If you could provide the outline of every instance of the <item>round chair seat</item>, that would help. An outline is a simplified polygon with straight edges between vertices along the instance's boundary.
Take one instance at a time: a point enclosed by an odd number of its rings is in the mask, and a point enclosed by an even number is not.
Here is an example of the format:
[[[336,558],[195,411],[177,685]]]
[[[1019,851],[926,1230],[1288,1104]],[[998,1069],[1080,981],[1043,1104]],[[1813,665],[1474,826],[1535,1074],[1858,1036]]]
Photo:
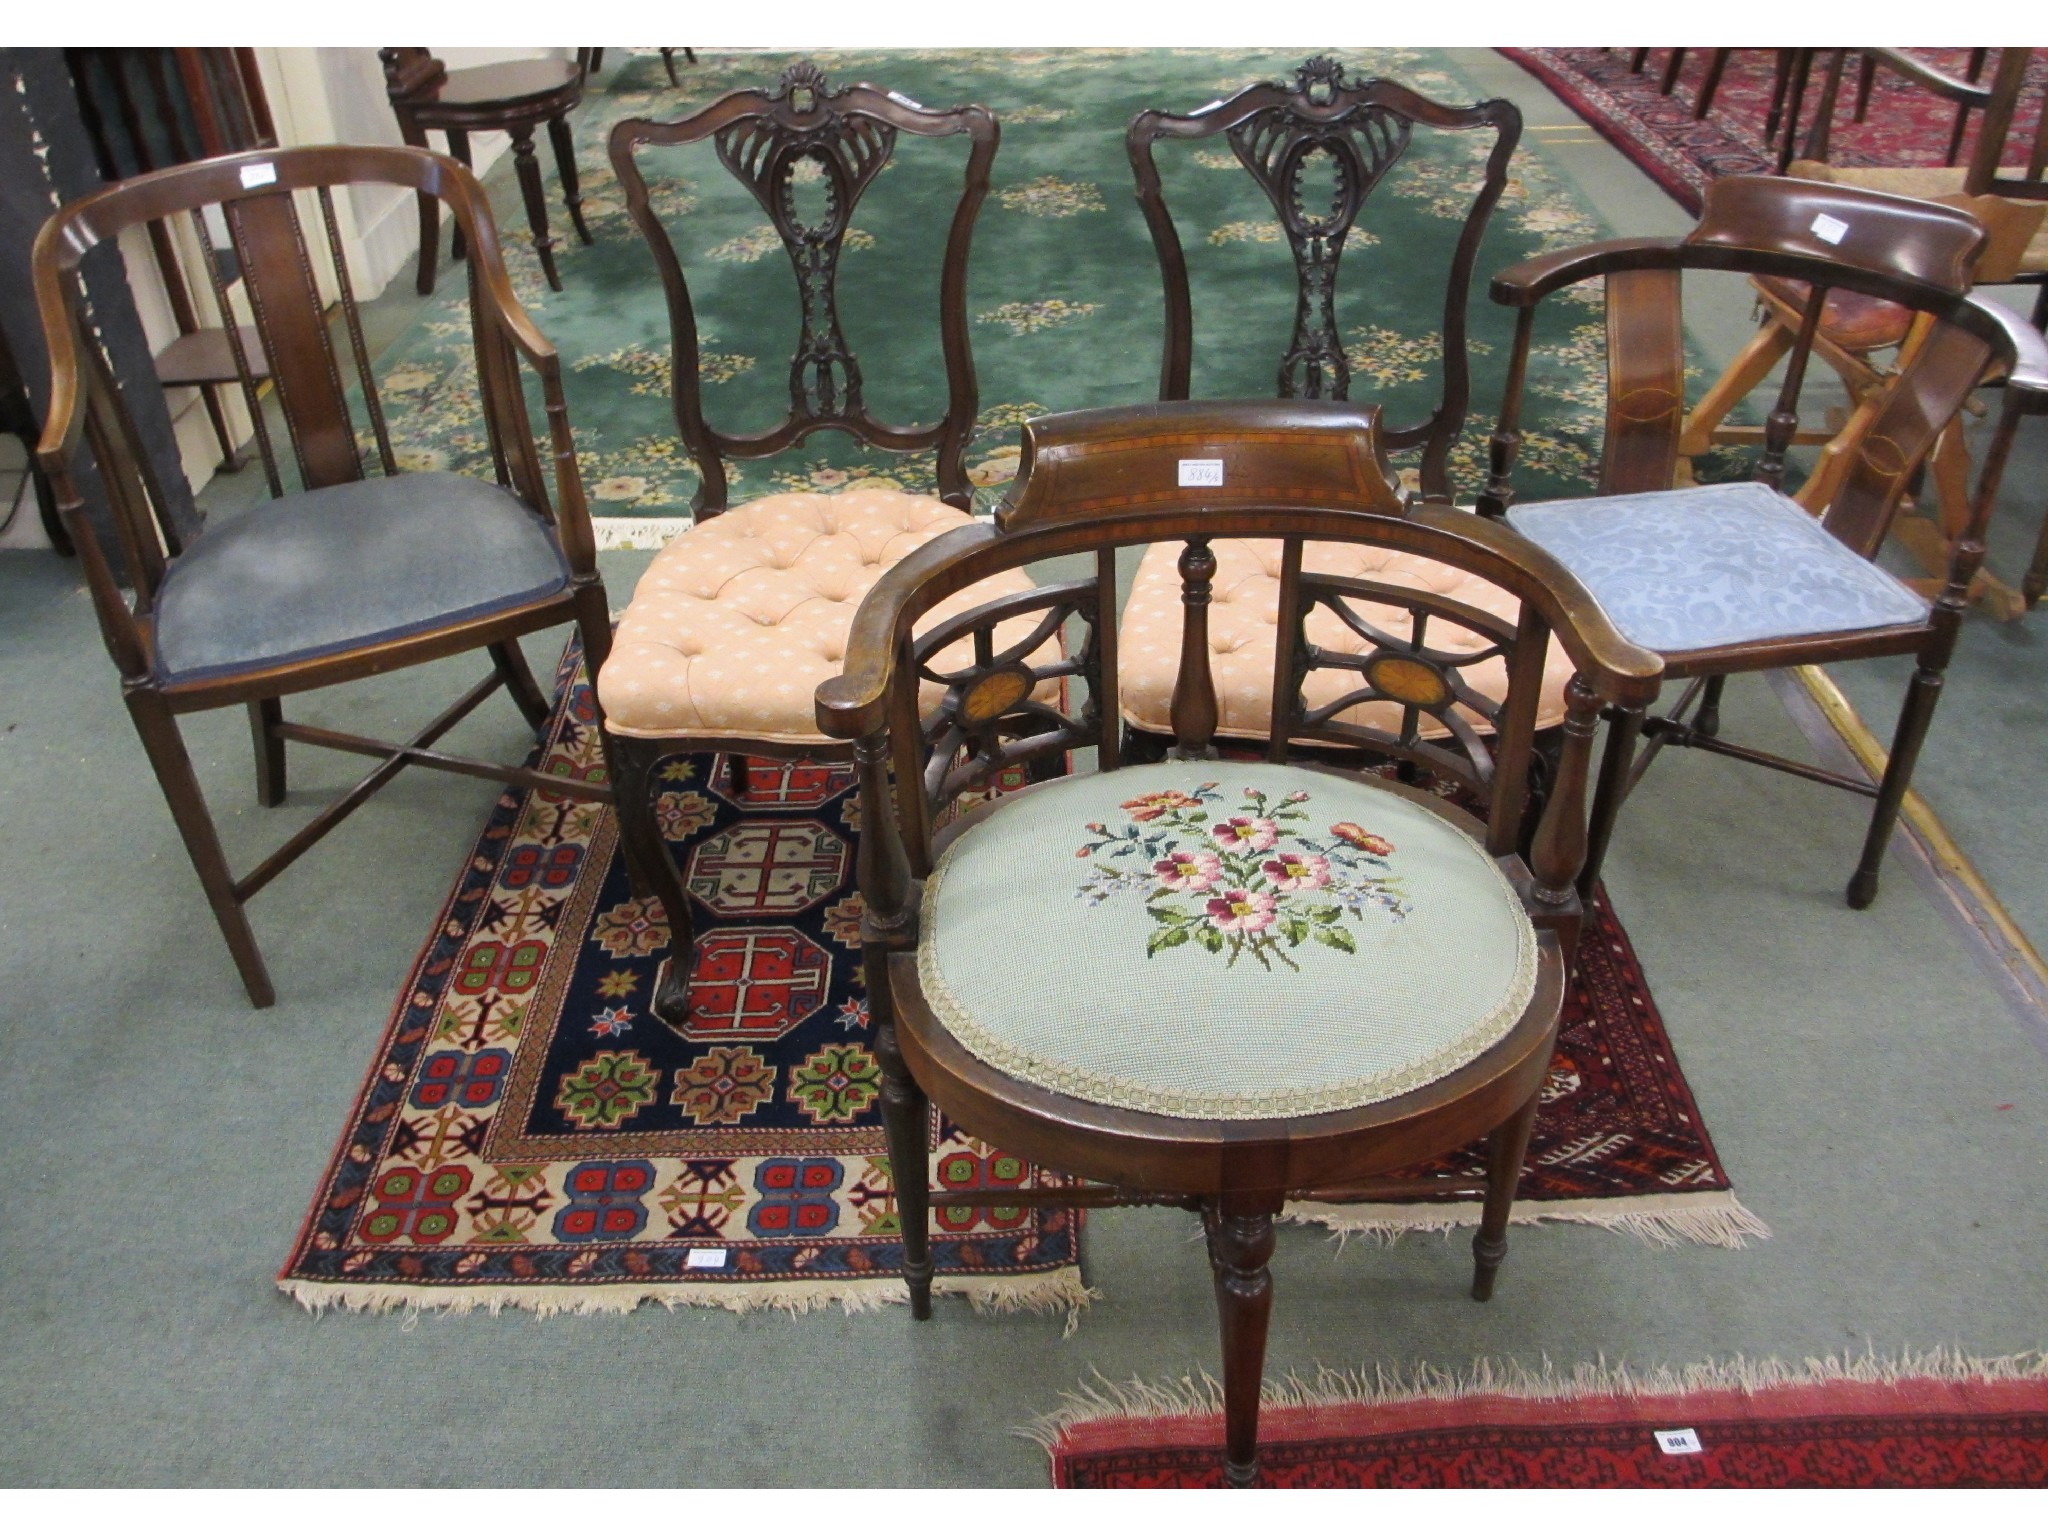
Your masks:
[[[824,742],[814,719],[816,686],[840,672],[855,612],[866,593],[892,565],[926,542],[973,520],[945,502],[887,487],[858,487],[833,494],[787,493],[760,498],[704,519],[671,540],[653,560],[635,589],[597,683],[608,728],[616,734],[647,737],[708,736],[790,743]],[[1011,571],[975,584],[935,607],[920,629],[995,598],[1032,588],[1023,571]],[[971,664],[971,643],[964,641],[933,658],[937,667]],[[997,627],[998,641],[1012,644],[1031,634],[1032,621],[1022,618]],[[927,704],[936,704],[944,689],[929,683]]]
[[[1393,788],[1302,767],[1197,761],[1151,765],[1055,781],[1001,805],[948,848],[926,885],[917,962],[921,990],[934,1016],[977,1059],[1025,1082],[1108,1107],[1187,1117],[1250,1120],[1351,1109],[1393,1098],[1450,1074],[1508,1035],[1529,1006],[1537,981],[1537,938],[1520,901],[1493,859],[1463,830]]]

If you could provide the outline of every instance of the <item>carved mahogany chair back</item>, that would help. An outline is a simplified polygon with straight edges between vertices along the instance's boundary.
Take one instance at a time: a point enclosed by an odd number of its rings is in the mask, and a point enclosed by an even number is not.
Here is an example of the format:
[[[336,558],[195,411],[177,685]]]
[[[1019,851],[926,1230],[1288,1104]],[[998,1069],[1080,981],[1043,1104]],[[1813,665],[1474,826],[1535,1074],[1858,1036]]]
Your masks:
[[[329,147],[255,151],[191,163],[114,184],[51,215],[32,256],[37,300],[51,355],[52,398],[37,456],[78,552],[106,645],[124,681],[124,694],[250,994],[260,1007],[274,995],[241,906],[402,767],[416,763],[595,800],[603,786],[430,750],[432,741],[502,685],[537,729],[549,710],[516,644],[517,635],[576,620],[593,668],[609,648],[608,612],[570,434],[558,356],[521,308],[508,281],[489,208],[476,178],[450,158],[408,147]],[[78,276],[84,254],[131,229],[159,222],[194,249],[223,315],[248,318],[226,330],[272,501],[188,539],[171,518],[162,479],[93,334]],[[474,249],[468,281],[478,411],[496,483],[451,473],[402,471],[369,352],[334,191],[361,184],[403,189],[444,204]],[[249,706],[262,804],[282,802],[288,740],[381,757],[384,763],[245,877],[231,877],[172,718],[178,713],[237,704]],[[281,696],[487,646],[495,671],[411,743],[393,744],[286,721]],[[113,508],[118,549],[105,548],[81,510],[85,447]],[[522,360],[538,377],[549,437],[543,456],[522,389]],[[282,444],[256,385],[274,382]],[[312,617],[301,599],[325,593]]]
[[[1284,398],[1349,398],[1350,372],[1336,314],[1339,264],[1369,196],[1409,150],[1415,128],[1493,132],[1493,144],[1464,218],[1446,277],[1442,325],[1442,396],[1422,422],[1387,426],[1380,434],[1388,449],[1422,448],[1422,491],[1432,499],[1449,499],[1447,464],[1468,408],[1467,313],[1473,270],[1488,218],[1507,183],[1507,168],[1521,132],[1521,114],[1512,102],[1500,98],[1465,107],[1443,106],[1390,79],[1347,81],[1342,63],[1320,55],[1305,62],[1288,84],[1256,84],[1188,116],[1147,109],[1133,118],[1126,140],[1137,188],[1161,267],[1167,320],[1159,398],[1178,401],[1189,397],[1194,321],[1186,260],[1161,184],[1153,146],[1162,139],[1196,141],[1222,135],[1269,200],[1286,236],[1296,269],[1297,301],[1292,334],[1277,371],[1278,393]],[[1317,162],[1327,160],[1335,174],[1327,206],[1318,195]]]
[[[678,429],[701,474],[695,509],[701,517],[725,510],[728,490],[722,457],[755,458],[777,453],[822,430],[839,430],[871,446],[902,452],[936,449],[940,498],[965,511],[972,497],[962,458],[979,405],[965,307],[970,242],[998,143],[998,124],[984,107],[929,110],[896,93],[861,84],[832,89],[816,66],[800,62],[787,69],[775,91],[737,90],[678,122],[626,119],[613,127],[609,152],[632,217],[649,244],[663,283],[671,324],[673,401]],[[707,140],[767,215],[792,264],[801,304],[801,329],[789,369],[789,409],[782,423],[760,434],[732,435],[713,429],[704,419],[698,321],[679,257],[653,202],[635,153],[645,146],[687,145]],[[939,317],[947,390],[946,414],[932,426],[902,426],[877,420],[866,406],[861,365],[842,328],[838,303],[839,262],[849,226],[861,199],[893,157],[899,133],[932,139],[963,135],[970,141],[964,180],[947,233],[940,284]],[[801,179],[823,181],[822,208],[814,209],[796,190]]]

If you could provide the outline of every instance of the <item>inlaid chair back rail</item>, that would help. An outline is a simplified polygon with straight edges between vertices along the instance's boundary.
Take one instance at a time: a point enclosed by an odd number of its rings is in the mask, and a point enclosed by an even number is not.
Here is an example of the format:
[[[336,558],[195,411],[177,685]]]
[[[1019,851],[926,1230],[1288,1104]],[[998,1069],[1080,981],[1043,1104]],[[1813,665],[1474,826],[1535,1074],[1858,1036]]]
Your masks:
[[[981,524],[954,530],[913,552],[878,583],[857,612],[843,674],[818,689],[818,725],[832,738],[854,741],[866,805],[889,805],[885,766],[893,768],[895,819],[870,818],[862,854],[902,877],[881,879],[885,891],[903,894],[933,867],[937,813],[1001,765],[1109,741],[1094,709],[1075,720],[1030,700],[1039,683],[1052,676],[1083,676],[1093,697],[1114,697],[1114,659],[1100,653],[1096,582],[1063,582],[959,615],[944,630],[947,640],[977,634],[977,665],[950,678],[951,692],[936,712],[919,714],[916,689],[933,638],[911,639],[919,617],[945,598],[998,572],[1061,556],[1092,553],[1101,563],[1123,546],[1177,540],[1198,551],[1215,537],[1281,538],[1296,573],[1304,540],[1375,544],[1470,569],[1522,599],[1523,621],[1515,627],[1402,588],[1297,578],[1283,598],[1281,664],[1292,677],[1311,660],[1361,670],[1406,665],[1448,694],[1479,704],[1513,749],[1493,777],[1487,844],[1496,857],[1513,853],[1525,798],[1535,691],[1550,633],[1556,633],[1579,669],[1574,701],[1590,734],[1592,699],[1637,708],[1655,696],[1662,668],[1656,658],[1624,641],[1574,579],[1542,552],[1502,526],[1428,506],[1410,515],[1277,506],[1216,508],[1186,494],[1178,507],[1106,512],[1003,530]],[[1361,625],[1366,654],[1336,659],[1299,641],[1307,606],[1361,597],[1475,626],[1511,655],[1510,720],[1499,701],[1479,699],[1450,679],[1468,657],[1441,658],[1427,646]],[[986,638],[996,622],[1036,608],[1050,624],[1078,614],[1093,633],[1076,658],[1051,668],[1027,666],[1030,641],[998,654]],[[1304,707],[1298,683],[1279,690],[1289,729],[1275,732],[1271,755],[1284,762],[1289,739],[1311,738],[1358,746],[1364,734],[1332,725]],[[1571,792],[1563,784],[1553,800],[1551,866],[1570,854]],[[908,914],[870,896],[879,923],[908,923]],[[1198,571],[1189,582],[1189,612],[1207,600]],[[1182,750],[1200,757],[1210,744],[1198,731]],[[1183,650],[1206,670],[1206,645]],[[1368,744],[1399,753],[1403,744],[1377,737]],[[964,744],[975,750],[966,770],[956,764]],[[1472,779],[1467,766],[1449,762],[1456,776]],[[1001,738],[1010,744],[1000,752],[983,745]]]
[[[181,552],[154,483],[155,474],[97,348],[87,339],[76,269],[85,252],[139,224],[184,217],[207,255],[224,306],[230,302],[223,267],[231,255],[276,385],[299,478],[308,490],[365,476],[334,340],[321,314],[315,267],[326,263],[335,274],[350,356],[382,474],[398,471],[329,189],[346,183],[406,186],[444,202],[483,258],[469,267],[484,420],[498,479],[550,519],[575,573],[595,574],[595,549],[570,436],[558,355],[526,316],[505,275],[490,210],[472,175],[447,157],[407,148],[332,147],[255,151],[149,173],[70,204],[44,226],[33,257],[39,309],[51,345],[52,398],[38,455],[74,530],[107,643],[125,676],[148,670],[139,624],[150,616],[166,556]],[[135,595],[132,609],[80,508],[73,468],[80,438],[88,433],[108,486]],[[239,326],[227,328],[272,495],[284,495],[285,483]],[[521,356],[538,374],[548,426],[551,476],[545,472],[518,384]],[[324,251],[309,242],[298,194],[309,194],[318,211]],[[216,208],[229,248],[221,252],[205,212]]]
[[[264,1007],[275,995],[243,907],[252,897],[406,766],[424,766],[583,800],[608,799],[603,773],[487,763],[438,748],[437,740],[502,686],[537,732],[550,708],[518,645],[518,636],[573,621],[593,669],[609,652],[609,614],[571,438],[558,358],[513,297],[489,209],[473,176],[453,160],[415,148],[328,146],[254,151],[159,171],[108,187],[51,215],[34,246],[34,283],[52,365],[51,408],[36,452],[75,543],[130,713],[251,1001]],[[89,328],[77,267],[92,248],[155,221],[188,233],[207,268],[261,452],[270,502],[183,539],[169,520],[158,473]],[[439,471],[402,471],[373,370],[333,189],[380,184],[447,205],[470,244],[469,305],[477,372],[476,402],[497,482]],[[285,800],[287,743],[317,745],[379,760],[363,777],[240,877],[229,868],[175,716],[232,704],[248,708],[260,805]],[[493,671],[407,741],[393,743],[285,718],[283,696],[483,648]],[[85,517],[77,456],[88,445],[113,508],[119,565]],[[275,389],[293,464],[289,478],[256,390],[258,354]],[[545,463],[522,387],[524,366],[538,375],[548,437]],[[340,326],[328,315],[328,293],[339,298]]]
[[[1822,308],[1831,289],[1844,289],[1897,303],[1996,344],[2002,323],[1966,304],[1971,267],[1983,243],[1983,228],[1964,212],[1906,198],[1762,177],[1724,177],[1710,188],[1699,226],[1685,237],[1616,239],[1531,258],[1498,274],[1490,287],[1494,301],[1518,310],[1502,414],[1490,446],[1488,483],[1478,502],[1482,513],[1499,516],[1513,498],[1509,478],[1520,438],[1519,408],[1537,302],[1562,287],[1597,277],[1606,280],[1610,370],[1608,428],[1600,488],[1603,495],[1670,488],[1685,414],[1680,285],[1685,271],[1726,271],[1806,283],[1810,290],[1778,400],[1767,422],[1757,478],[1776,486],[1798,424],[1798,403]],[[1856,473],[1828,506],[1828,525],[1861,551],[1876,547],[1932,438],[1911,446],[1912,460],[1892,474]],[[1968,347],[1961,338],[1940,344],[1944,350]]]
[[[1468,408],[1467,309],[1474,266],[1488,218],[1506,186],[1508,166],[1521,134],[1521,114],[1512,102],[1500,98],[1462,107],[1443,105],[1389,79],[1347,82],[1341,63],[1320,56],[1303,63],[1290,84],[1256,84],[1190,115],[1147,110],[1134,117],[1126,135],[1127,152],[1162,272],[1166,327],[1159,398],[1184,401],[1190,394],[1193,338],[1192,301],[1185,255],[1162,189],[1153,146],[1161,140],[1196,141],[1222,134],[1271,202],[1293,253],[1298,287],[1294,329],[1277,374],[1282,397],[1347,398],[1350,372],[1336,322],[1337,276],[1345,245],[1372,191],[1409,149],[1413,130],[1493,131],[1493,144],[1467,209],[1446,275],[1442,329],[1442,395],[1423,421],[1382,428],[1382,440],[1390,450],[1422,445],[1422,491],[1433,499],[1449,499],[1447,464]],[[1318,154],[1333,159],[1336,187],[1328,208],[1310,207],[1306,167]]]
[[[940,498],[966,511],[972,494],[962,459],[979,407],[965,305],[968,260],[975,220],[987,192],[999,131],[993,115],[978,105],[935,111],[863,83],[832,90],[816,67],[802,62],[786,70],[776,91],[736,90],[677,122],[625,119],[612,128],[609,152],[630,213],[649,245],[663,284],[671,325],[673,402],[678,429],[702,476],[694,507],[701,517],[724,511],[728,492],[721,455],[748,459],[774,454],[828,428],[895,452],[936,448]],[[696,144],[709,139],[725,167],[746,186],[767,214],[793,265],[802,306],[801,334],[790,364],[790,408],[782,423],[762,433],[730,436],[705,422],[699,373],[700,337],[688,285],[671,237],[654,205],[637,154],[642,148]],[[940,330],[947,385],[947,412],[936,424],[901,426],[878,421],[866,408],[859,363],[840,325],[837,295],[841,249],[858,202],[894,155],[898,133],[934,139],[965,135],[970,142],[962,189],[948,232],[940,280]],[[823,216],[807,221],[793,190],[802,165],[814,166],[827,185]]]

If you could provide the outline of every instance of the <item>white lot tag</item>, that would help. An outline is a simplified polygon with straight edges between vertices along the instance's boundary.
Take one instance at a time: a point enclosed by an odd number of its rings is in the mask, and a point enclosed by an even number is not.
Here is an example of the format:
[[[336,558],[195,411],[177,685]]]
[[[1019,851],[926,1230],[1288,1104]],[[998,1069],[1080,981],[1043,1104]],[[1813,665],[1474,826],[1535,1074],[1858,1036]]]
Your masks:
[[[1816,216],[1811,226],[1811,231],[1821,240],[1832,245],[1839,244],[1849,230],[1849,225],[1844,221],[1824,213]]]
[[[240,171],[240,180],[243,188],[252,188],[276,183],[277,175],[273,164],[265,162],[243,166]]]
[[[1183,459],[1178,461],[1178,484],[1182,487],[1221,487],[1224,483],[1224,462],[1220,459]]]
[[[925,110],[921,103],[909,97],[894,90],[890,90],[885,93],[889,99],[901,105],[911,109],[921,111]]]
[[[686,1258],[686,1269],[704,1269],[723,1268],[727,1261],[727,1250],[723,1248],[693,1248],[688,1251]]]
[[[1696,1431],[1690,1428],[1686,1429],[1652,1431],[1661,1451],[1667,1455],[1701,1454],[1703,1447]]]

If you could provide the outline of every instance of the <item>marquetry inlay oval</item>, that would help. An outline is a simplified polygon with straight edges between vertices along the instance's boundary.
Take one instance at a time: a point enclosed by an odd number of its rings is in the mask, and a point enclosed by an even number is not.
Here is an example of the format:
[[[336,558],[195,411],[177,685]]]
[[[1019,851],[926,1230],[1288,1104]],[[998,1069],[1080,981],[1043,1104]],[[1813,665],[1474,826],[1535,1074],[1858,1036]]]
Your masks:
[[[1365,678],[1383,695],[1400,702],[1426,708],[1439,708],[1451,699],[1450,689],[1436,670],[1420,660],[1397,657],[1381,657],[1365,667]]]
[[[1020,668],[995,672],[974,681],[962,693],[959,709],[960,718],[976,723],[993,719],[1003,714],[1031,691],[1033,684],[1032,675]]]
[[[1907,471],[1907,458],[1897,443],[1888,437],[1872,434],[1861,445],[1861,456],[1871,469],[1889,479],[1896,479]]]
[[[1653,422],[1675,414],[1682,403],[1681,399],[1668,389],[1652,386],[1646,386],[1628,392],[1617,399],[1612,408],[1615,415],[1623,420],[1638,423]]]

